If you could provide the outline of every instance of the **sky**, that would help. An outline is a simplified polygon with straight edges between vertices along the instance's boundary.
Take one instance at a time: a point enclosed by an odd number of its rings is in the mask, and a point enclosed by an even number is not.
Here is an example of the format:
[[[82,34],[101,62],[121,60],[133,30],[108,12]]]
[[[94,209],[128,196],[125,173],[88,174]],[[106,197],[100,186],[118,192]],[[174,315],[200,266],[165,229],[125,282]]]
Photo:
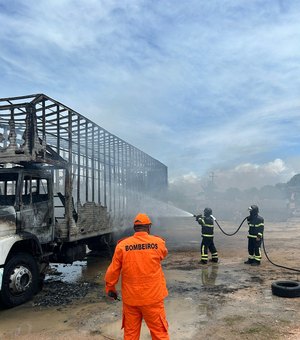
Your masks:
[[[300,139],[300,0],[116,0],[0,0],[0,97],[4,97],[43,93],[63,103],[112,133],[167,165],[170,183],[195,181],[214,176],[216,184],[225,187],[230,185],[255,186],[285,182],[300,171],[299,143]]]

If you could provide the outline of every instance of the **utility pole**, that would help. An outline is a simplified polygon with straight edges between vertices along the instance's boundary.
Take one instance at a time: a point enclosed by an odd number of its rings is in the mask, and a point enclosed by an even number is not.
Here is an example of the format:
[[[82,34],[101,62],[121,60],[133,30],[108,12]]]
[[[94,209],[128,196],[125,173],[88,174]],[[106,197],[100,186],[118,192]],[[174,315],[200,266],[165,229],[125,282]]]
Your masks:
[[[213,171],[210,173],[211,181],[212,186],[214,186],[214,181],[215,175]]]
[[[215,178],[216,176],[214,172],[213,171],[209,173],[211,174],[209,175],[210,179],[208,186],[208,193],[210,200],[213,200],[215,195]]]

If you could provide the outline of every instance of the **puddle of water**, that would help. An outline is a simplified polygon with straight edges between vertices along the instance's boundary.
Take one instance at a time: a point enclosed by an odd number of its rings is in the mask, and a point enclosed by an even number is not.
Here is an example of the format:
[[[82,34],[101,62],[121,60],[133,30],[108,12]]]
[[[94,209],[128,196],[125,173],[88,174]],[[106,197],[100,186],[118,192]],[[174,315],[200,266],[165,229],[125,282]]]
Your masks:
[[[73,265],[65,264],[51,264],[50,267],[50,272],[54,271],[54,274],[53,274],[46,275],[45,281],[55,281],[60,280],[67,283],[74,283],[79,281],[82,277],[83,268],[86,267],[86,261],[77,261],[72,264]]]
[[[20,336],[24,336],[28,335],[28,340],[31,334],[35,332],[41,332],[49,327],[49,320],[51,320],[51,324],[55,324],[55,331],[67,329],[69,328],[69,324],[65,322],[67,316],[63,313],[53,309],[40,311],[33,310],[31,306],[31,302],[28,303],[14,308],[1,311],[0,328],[1,329],[0,338],[7,339],[15,339]]]
[[[169,323],[173,327],[170,327],[170,338],[174,340],[193,339],[198,330],[198,325],[202,323],[206,323],[209,317],[208,308],[206,304],[199,303],[197,299],[185,297],[178,297],[176,300],[167,298],[165,302],[167,318]]]
[[[213,286],[217,284],[218,284],[218,279],[217,281],[219,266],[217,265],[212,265],[207,268],[203,268],[201,271],[201,281],[204,287],[205,286]]]
[[[173,281],[179,281],[195,285],[202,286],[200,285],[207,286],[212,286],[222,284],[224,275],[223,273],[221,278],[218,278],[219,274],[219,266],[217,265],[210,265],[206,267],[188,271],[181,270],[181,271],[170,269],[165,273],[167,280],[170,284]],[[222,274],[222,269],[220,271]],[[201,285],[198,284],[201,283]]]
[[[50,264],[50,274],[46,275],[45,281],[60,281],[68,283],[73,283],[89,281],[94,280],[92,281],[97,281],[102,279],[105,272],[109,263],[110,263],[110,259],[102,258],[100,257],[88,256],[87,260],[83,261],[76,261],[72,264]]]

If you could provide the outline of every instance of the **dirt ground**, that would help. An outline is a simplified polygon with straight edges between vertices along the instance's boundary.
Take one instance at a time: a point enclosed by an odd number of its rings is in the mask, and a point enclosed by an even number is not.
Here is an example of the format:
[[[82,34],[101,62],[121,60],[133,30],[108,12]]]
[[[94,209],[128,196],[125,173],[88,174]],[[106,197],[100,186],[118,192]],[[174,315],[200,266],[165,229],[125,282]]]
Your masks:
[[[163,221],[164,227],[154,228],[153,233],[165,237],[169,250],[169,254],[163,263],[169,294],[165,301],[171,340],[202,339],[286,339],[293,340],[300,339],[300,298],[283,298],[272,295],[271,283],[278,280],[293,280],[300,281],[300,273],[280,268],[271,264],[263,253],[262,263],[261,267],[252,267],[243,263],[247,258],[247,228],[245,224],[238,233],[231,237],[223,235],[216,225],[215,240],[221,263],[204,265],[199,264],[200,229],[191,217]],[[100,254],[91,254],[86,261],[78,262],[71,266],[53,265],[52,271],[46,278],[43,291],[36,295],[33,300],[21,306],[8,310],[0,309],[0,339],[54,339],[122,339],[123,333],[121,329],[122,301],[109,301],[104,294],[103,278],[110,259]],[[265,223],[265,247],[270,259],[275,263],[292,268],[300,269],[299,261],[300,251],[300,220],[292,220],[282,223]],[[237,229],[237,223],[219,222],[223,229],[230,233]],[[147,327],[143,324],[141,339],[151,339]]]

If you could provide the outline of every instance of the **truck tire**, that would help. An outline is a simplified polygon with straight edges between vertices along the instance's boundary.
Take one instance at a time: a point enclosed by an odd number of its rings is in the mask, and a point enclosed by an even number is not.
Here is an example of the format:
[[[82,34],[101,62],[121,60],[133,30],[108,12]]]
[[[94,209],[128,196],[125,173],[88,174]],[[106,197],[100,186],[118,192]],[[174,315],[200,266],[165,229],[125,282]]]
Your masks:
[[[0,293],[1,300],[4,306],[9,307],[13,307],[21,304],[31,299],[38,289],[38,283],[39,279],[37,263],[31,254],[25,253],[18,253],[11,257],[8,261],[4,268],[3,278],[2,283],[2,287]]]
[[[272,292],[274,295],[282,297],[292,298],[296,297],[300,297],[300,283],[296,281],[276,281],[271,284]]]

